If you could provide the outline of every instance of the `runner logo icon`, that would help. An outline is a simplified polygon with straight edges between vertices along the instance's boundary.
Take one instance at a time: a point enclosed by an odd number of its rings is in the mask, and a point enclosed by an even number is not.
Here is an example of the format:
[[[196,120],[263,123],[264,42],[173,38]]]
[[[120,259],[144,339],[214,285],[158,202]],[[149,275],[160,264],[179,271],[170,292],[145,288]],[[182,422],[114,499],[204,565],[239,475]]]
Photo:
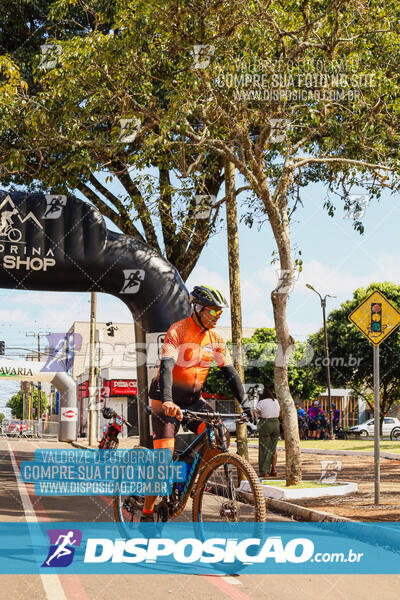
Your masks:
[[[141,283],[144,279],[145,271],[141,269],[130,270],[124,269],[123,271],[125,279],[124,285],[121,290],[121,293],[131,294],[136,293],[139,291]]]
[[[82,533],[80,530],[56,529],[46,531],[50,540],[50,546],[47,558],[41,566],[44,567],[67,567],[72,563],[74,556],[75,548],[80,546],[82,538]]]
[[[67,201],[67,196],[63,195],[45,195],[46,201],[46,209],[42,219],[58,219],[62,214],[63,209],[66,205]]]

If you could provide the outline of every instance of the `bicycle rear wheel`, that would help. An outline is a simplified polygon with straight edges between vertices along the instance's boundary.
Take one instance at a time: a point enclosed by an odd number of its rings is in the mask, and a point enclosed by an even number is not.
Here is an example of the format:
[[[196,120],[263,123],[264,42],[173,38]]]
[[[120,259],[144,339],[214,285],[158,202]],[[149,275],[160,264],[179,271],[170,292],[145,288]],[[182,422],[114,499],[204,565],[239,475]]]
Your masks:
[[[253,467],[244,459],[240,456],[227,453],[221,453],[210,461],[199,475],[199,479],[194,492],[192,514],[194,522],[264,522],[266,518],[266,508],[261,484]]]

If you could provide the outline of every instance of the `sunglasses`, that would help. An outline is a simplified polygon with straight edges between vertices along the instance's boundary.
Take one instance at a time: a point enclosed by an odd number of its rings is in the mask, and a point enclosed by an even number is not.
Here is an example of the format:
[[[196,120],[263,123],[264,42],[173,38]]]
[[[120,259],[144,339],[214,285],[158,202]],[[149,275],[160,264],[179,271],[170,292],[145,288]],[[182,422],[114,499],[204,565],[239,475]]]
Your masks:
[[[205,309],[210,315],[211,316],[215,317],[216,316],[220,316],[222,313],[222,309],[217,309],[204,307],[204,311]]]

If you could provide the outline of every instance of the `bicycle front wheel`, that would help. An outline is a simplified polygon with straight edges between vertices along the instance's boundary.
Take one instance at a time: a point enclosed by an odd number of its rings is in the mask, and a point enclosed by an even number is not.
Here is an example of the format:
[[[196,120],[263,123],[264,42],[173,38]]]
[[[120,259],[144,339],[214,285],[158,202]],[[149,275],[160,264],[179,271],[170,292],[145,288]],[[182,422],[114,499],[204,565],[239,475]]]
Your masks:
[[[126,524],[134,523],[135,517],[137,521],[140,517],[143,509],[145,497],[143,496],[114,496],[113,500],[114,516],[116,522],[120,522]]]
[[[261,484],[253,467],[244,459],[240,456],[227,453],[222,453],[210,460],[201,473],[194,492],[192,517],[194,522],[264,522],[266,518],[266,508]]]

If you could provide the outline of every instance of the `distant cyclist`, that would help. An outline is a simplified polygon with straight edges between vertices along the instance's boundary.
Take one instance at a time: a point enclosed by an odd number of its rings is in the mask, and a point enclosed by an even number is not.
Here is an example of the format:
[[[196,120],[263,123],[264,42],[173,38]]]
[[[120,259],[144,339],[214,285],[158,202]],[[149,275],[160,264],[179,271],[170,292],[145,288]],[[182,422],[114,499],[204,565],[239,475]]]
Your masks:
[[[318,420],[319,415],[321,411],[320,404],[318,401],[314,401],[314,402],[309,408],[307,412],[308,417],[309,437],[315,439],[320,437],[320,431]]]
[[[170,448],[173,452],[175,439],[182,416],[181,408],[195,411],[212,411],[212,407],[201,398],[202,388],[214,358],[220,368],[233,394],[243,406],[247,398],[241,380],[234,366],[224,341],[220,335],[213,331],[224,309],[229,305],[222,293],[205,285],[195,287],[191,294],[192,312],[189,317],[171,325],[164,339],[160,365],[157,376],[152,380],[149,391],[152,409],[153,449]],[[156,497],[146,496],[141,521],[152,521]],[[205,423],[194,419],[187,428],[198,434],[205,430]],[[244,410],[252,422],[253,417],[248,407]]]

